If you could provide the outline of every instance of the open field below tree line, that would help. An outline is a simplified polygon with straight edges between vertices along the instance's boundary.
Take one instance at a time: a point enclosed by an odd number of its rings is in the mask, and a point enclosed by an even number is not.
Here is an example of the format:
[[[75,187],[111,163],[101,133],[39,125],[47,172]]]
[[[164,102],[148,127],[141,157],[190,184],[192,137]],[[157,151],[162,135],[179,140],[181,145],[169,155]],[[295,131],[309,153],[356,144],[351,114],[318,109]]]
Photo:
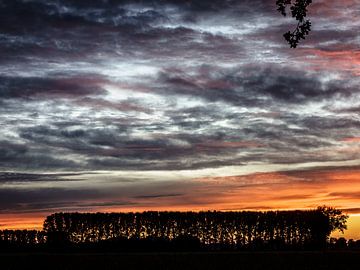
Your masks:
[[[215,269],[220,269],[229,270],[233,269],[254,270],[263,269],[270,270],[274,269],[279,270],[307,270],[336,269],[338,270],[359,269],[360,252],[354,251],[329,251],[323,252],[320,251],[316,252],[196,252],[124,253],[40,253],[33,252],[23,253],[0,253],[0,269],[4,270],[23,269],[47,269],[51,270],[88,269],[99,269],[103,270],[120,269],[127,269],[131,270],[138,269],[168,269],[177,270],[204,269],[208,270]]]

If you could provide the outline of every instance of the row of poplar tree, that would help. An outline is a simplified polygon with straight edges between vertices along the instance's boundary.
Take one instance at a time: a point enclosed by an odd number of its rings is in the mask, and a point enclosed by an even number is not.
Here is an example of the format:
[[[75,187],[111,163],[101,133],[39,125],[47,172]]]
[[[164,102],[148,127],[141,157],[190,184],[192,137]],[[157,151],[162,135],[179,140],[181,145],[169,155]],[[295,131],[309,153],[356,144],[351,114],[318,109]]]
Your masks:
[[[195,239],[202,245],[218,245],[229,247],[246,247],[261,244],[281,243],[286,246],[301,247],[319,247],[325,244],[332,231],[346,229],[346,216],[339,210],[332,208],[320,207],[315,210],[273,211],[259,212],[255,211],[225,212],[210,211],[206,212],[158,212],[154,211],[138,213],[55,213],[45,218],[43,231],[18,230],[14,231],[8,230],[0,231],[0,241],[14,243],[21,245],[30,245],[43,244],[48,242],[55,243],[68,243],[75,244],[98,243],[118,239],[141,240],[145,239],[173,241],[180,239]]]

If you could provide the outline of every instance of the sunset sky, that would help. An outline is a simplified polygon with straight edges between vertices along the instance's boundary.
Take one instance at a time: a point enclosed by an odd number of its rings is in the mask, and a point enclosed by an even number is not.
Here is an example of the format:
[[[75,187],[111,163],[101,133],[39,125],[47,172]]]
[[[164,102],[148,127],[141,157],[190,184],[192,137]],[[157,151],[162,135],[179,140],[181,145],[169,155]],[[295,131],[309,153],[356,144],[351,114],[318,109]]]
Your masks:
[[[313,25],[311,35],[295,49],[290,49],[282,35],[295,27],[295,19],[282,17],[276,10],[275,0],[156,0],[150,1],[0,0],[0,228],[41,228],[44,216],[59,211],[238,210],[305,209],[325,205],[342,209],[351,216],[346,238],[360,238],[360,0],[315,0],[308,13]]]

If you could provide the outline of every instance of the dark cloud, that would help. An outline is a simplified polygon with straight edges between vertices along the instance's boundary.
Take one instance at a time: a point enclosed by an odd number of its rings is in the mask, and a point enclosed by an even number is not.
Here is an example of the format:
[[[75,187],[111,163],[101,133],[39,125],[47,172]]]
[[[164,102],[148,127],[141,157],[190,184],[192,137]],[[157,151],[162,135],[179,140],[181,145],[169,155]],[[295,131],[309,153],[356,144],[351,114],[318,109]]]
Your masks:
[[[173,164],[177,164],[178,168],[187,167],[204,167],[217,163],[212,159],[216,158],[218,165],[239,164],[239,160],[227,155],[243,150],[243,151],[267,147],[261,142],[250,140],[240,136],[227,136],[223,133],[219,132],[212,135],[201,134],[198,136],[186,134],[162,135],[159,134],[150,139],[131,138],[127,132],[123,133],[117,128],[90,129],[86,127],[71,130],[54,128],[47,126],[38,126],[36,127],[23,129],[20,134],[23,139],[27,139],[28,145],[42,145],[46,147],[56,148],[68,151],[72,153],[82,154],[87,161],[90,168],[108,168],[106,167],[130,168],[141,167],[142,169],[161,168],[172,168]],[[188,161],[184,163],[180,162],[183,159]]]
[[[56,202],[24,203],[17,203],[6,208],[0,209],[0,214],[13,213],[18,213],[16,214],[25,213],[34,213],[38,212],[43,213],[48,213],[50,214],[55,212],[66,211],[77,211],[80,209],[83,211],[90,211],[95,207],[109,207],[130,206],[134,206],[137,204],[134,202],[118,202],[114,201],[110,202],[85,203],[80,201],[66,201],[64,202]]]
[[[351,214],[358,214],[360,212],[360,208],[344,208],[339,210],[343,211],[344,213]]]
[[[10,183],[19,182],[17,183],[26,182],[48,182],[55,181],[53,182],[64,181],[81,181],[81,179],[70,179],[66,177],[72,176],[76,176],[80,174],[70,173],[66,173],[48,174],[44,173],[40,174],[30,173],[5,172],[0,172],[0,185],[4,183]]]
[[[158,20],[165,16],[158,11],[166,12],[166,7],[178,7],[177,12],[183,15],[183,19],[191,22],[196,21],[197,17],[203,14],[215,14],[221,11],[226,13],[240,14],[240,12],[247,12],[241,16],[248,16],[253,13],[272,14],[276,13],[276,6],[271,1],[249,0],[241,1],[233,0],[221,1],[223,0],[207,1],[203,0],[192,1],[170,0],[165,1],[161,0],[147,1],[136,0],[116,1],[60,1],[53,0],[43,1],[25,1],[19,0],[9,1],[2,1],[2,19],[6,22],[11,22],[16,25],[8,25],[9,28],[14,27],[18,24],[26,25],[32,19],[37,19],[26,26],[30,27],[37,23],[44,22],[50,25],[56,25],[60,22],[76,24],[81,25],[85,23],[106,24],[116,25],[120,22],[130,24],[135,22],[139,24],[144,24]],[[259,4],[256,11],[249,9],[249,5]],[[22,21],[17,21],[18,18],[22,18]],[[129,10],[134,12],[128,12]]]
[[[3,160],[3,161],[7,160],[10,161],[15,159],[27,153],[28,151],[28,147],[24,144],[18,144],[7,141],[0,141],[0,161]]]
[[[330,195],[328,196],[339,198],[344,198],[353,199],[355,200],[360,199],[360,192],[333,192],[328,194]]]
[[[253,5],[255,1],[217,1],[213,2],[193,1],[118,1],[114,2],[108,1],[78,3],[79,2],[37,1],[17,1],[4,1],[0,16],[0,22],[2,33],[2,37],[0,57],[4,62],[16,62],[21,61],[30,64],[34,56],[46,60],[50,58],[56,61],[66,60],[71,61],[75,60],[95,62],[94,55],[99,54],[110,54],[117,57],[128,56],[139,56],[146,58],[157,56],[164,58],[178,56],[192,58],[191,54],[195,53],[206,58],[212,54],[222,54],[224,60],[230,60],[234,54],[239,55],[242,48],[240,44],[233,39],[217,33],[213,34],[206,31],[206,27],[201,29],[193,29],[187,24],[195,24],[203,19],[216,18],[220,10],[230,18],[250,19],[253,13],[247,5]],[[267,3],[262,3],[257,10],[257,15],[268,13]],[[166,27],[174,23],[175,27]],[[119,54],[113,53],[122,50]]]
[[[42,174],[37,178],[37,174],[20,174],[19,172],[18,177],[26,178],[29,182],[25,185],[16,181],[8,182],[6,187],[0,185],[0,214],[12,213],[43,212],[51,213],[57,211],[72,211],[81,209],[83,211],[99,208],[123,207],[140,205],[145,206],[151,205],[153,199],[161,198],[170,200],[185,195],[192,184],[184,186],[183,181],[163,181],[160,183],[143,176],[146,181],[141,185],[139,185],[140,178],[133,176],[138,181],[128,181],[131,177],[123,176],[124,182],[121,176],[109,179],[102,183],[88,179],[86,189],[81,183],[69,182],[65,185],[59,182],[54,187],[55,177],[52,179],[40,178],[47,174]],[[81,176],[80,178],[89,177],[88,173],[82,174],[55,174],[59,177]],[[165,190],[170,189],[173,193],[158,193],[158,190]],[[100,172],[99,177],[105,177]],[[39,184],[36,188],[33,184]]]
[[[136,196],[133,198],[138,199],[155,199],[159,198],[174,197],[182,196],[185,194],[175,193],[171,194],[171,193],[169,194],[160,194],[148,195],[144,195]]]
[[[1,84],[0,89],[0,98],[25,98],[29,99],[54,98],[69,98],[82,96],[103,94],[106,92],[99,85],[104,79],[96,79],[96,77],[87,75],[87,77],[77,77],[55,78],[44,78],[34,77],[30,78],[8,77],[0,77]]]
[[[241,162],[248,160],[245,158],[241,158],[221,156],[205,157],[203,156],[200,158],[196,156],[179,156],[176,158],[164,155],[163,159],[155,159],[153,158],[148,160],[146,159],[141,160],[141,162],[139,158],[117,158],[113,157],[91,158],[88,160],[88,164],[89,168],[101,170],[101,169],[106,168],[112,170],[116,170],[120,168],[130,170],[138,170],[140,166],[142,171],[161,170],[176,171],[180,169],[183,170],[213,168],[218,168],[224,166],[237,166],[246,165]],[[249,157],[248,159],[252,161],[254,158]]]
[[[136,202],[124,201],[112,201],[108,202],[104,202],[86,203],[81,203],[76,206],[80,207],[108,207],[125,206],[133,206],[137,204]]]
[[[10,142],[6,141],[2,141],[0,151],[0,168],[4,170],[11,168],[12,169],[19,169],[19,168],[32,170],[41,168],[42,169],[50,168],[54,169],[67,168],[72,168],[76,167],[76,163],[70,160],[58,158],[56,155],[48,153],[41,151],[40,152],[36,149],[31,149],[24,144],[17,144]]]
[[[360,127],[360,123],[358,120],[354,119],[343,118],[337,117],[339,118],[329,117],[313,116],[311,117],[303,117],[305,118],[295,120],[294,122],[302,126],[303,126],[309,130],[316,131],[320,132],[324,130],[340,130],[339,133],[333,135],[338,135],[338,137],[342,129],[348,130],[348,129],[352,128],[357,129]]]
[[[51,207],[67,207],[74,206],[74,198],[76,198],[76,201],[80,202],[84,200],[99,198],[99,192],[93,189],[84,189],[80,190],[61,188],[43,188],[39,189],[31,189],[27,190],[19,189],[0,189],[0,211],[4,212],[13,211],[45,209],[50,206]]]
[[[333,110],[334,112],[339,113],[351,113],[356,114],[360,113],[360,105],[359,107],[357,106],[355,107],[351,107],[339,109]]]
[[[212,101],[224,101],[236,105],[261,107],[262,106],[271,106],[273,102],[282,103],[299,103],[320,101],[326,99],[338,96],[349,97],[354,93],[353,89],[344,82],[334,81],[336,82],[321,83],[318,76],[310,75],[301,70],[287,67],[281,68],[276,66],[265,68],[261,66],[255,67],[242,67],[238,69],[230,69],[208,68],[196,70],[197,75],[191,75],[181,70],[174,70],[161,73],[158,81],[163,84],[163,91],[170,89],[176,94],[185,95],[196,96]],[[162,91],[161,87],[158,91]]]
[[[309,43],[313,45],[319,43],[321,44],[320,49],[328,51],[335,51],[340,49],[344,50],[355,49],[351,47],[356,45],[356,41],[357,37],[356,30],[351,28],[346,30],[332,29],[316,29],[316,35],[312,35],[309,39]]]

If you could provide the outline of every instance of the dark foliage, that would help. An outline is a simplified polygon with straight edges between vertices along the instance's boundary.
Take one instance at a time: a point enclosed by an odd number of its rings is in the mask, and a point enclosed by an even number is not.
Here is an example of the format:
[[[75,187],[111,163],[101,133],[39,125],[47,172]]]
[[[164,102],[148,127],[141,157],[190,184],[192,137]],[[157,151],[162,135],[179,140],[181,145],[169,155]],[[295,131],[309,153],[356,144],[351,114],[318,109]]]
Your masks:
[[[278,10],[283,16],[287,16],[288,12],[287,13],[287,9],[290,5],[290,9],[292,17],[295,18],[298,23],[294,31],[289,31],[284,34],[285,40],[289,43],[291,48],[296,48],[302,38],[304,40],[311,30],[311,21],[305,19],[307,15],[308,9],[307,11],[308,6],[312,3],[312,0],[294,0],[296,1],[288,0],[277,0],[276,3]]]
[[[46,235],[44,231],[30,230],[0,230],[0,250],[10,250],[8,251],[14,250],[29,249],[36,248],[46,243]]]
[[[43,249],[71,251],[75,250],[150,251],[192,251],[209,250],[307,250],[340,247],[342,242],[336,243],[327,241],[332,231],[346,229],[346,222],[347,216],[337,209],[325,207],[320,207],[316,210],[298,211],[278,211],[256,212],[245,211],[241,212],[158,212],[128,213],[56,213],[49,216],[44,220],[44,231],[12,230],[0,231],[0,250],[39,247]],[[346,243],[346,247],[356,247],[359,243],[353,242]]]
[[[134,242],[141,250],[145,245],[155,246],[159,249],[177,249],[202,248],[213,250],[224,250],[229,249],[248,250],[315,249],[325,247],[327,239],[333,230],[342,229],[346,220],[346,216],[330,208],[323,207],[316,210],[300,211],[236,212],[163,212],[125,213],[58,213],[48,216],[44,223],[44,230],[48,236],[48,242],[52,245],[58,246],[71,245],[86,245],[93,246],[98,243],[104,246],[121,246],[126,249],[131,249]]]

